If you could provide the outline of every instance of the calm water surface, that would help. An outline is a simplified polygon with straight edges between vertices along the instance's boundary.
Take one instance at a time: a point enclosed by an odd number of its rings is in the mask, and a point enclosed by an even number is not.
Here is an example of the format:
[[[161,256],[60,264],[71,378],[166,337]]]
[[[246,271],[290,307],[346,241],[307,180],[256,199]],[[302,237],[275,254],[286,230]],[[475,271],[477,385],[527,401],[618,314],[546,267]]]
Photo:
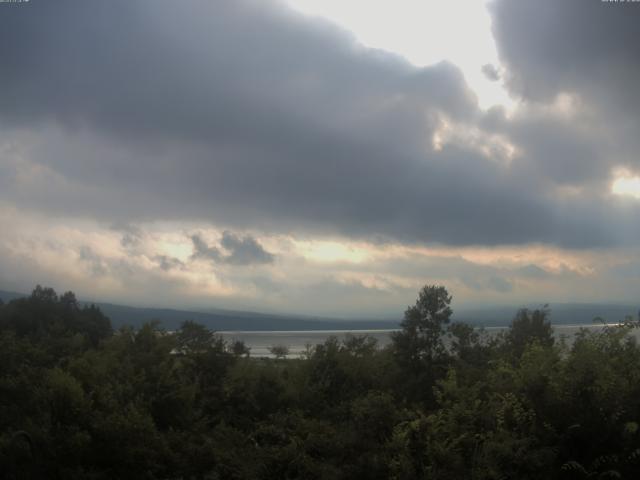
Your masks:
[[[331,336],[336,336],[339,340],[343,340],[349,335],[361,336],[366,335],[376,339],[379,347],[384,347],[391,342],[390,334],[397,330],[391,329],[387,330],[327,330],[305,331],[234,331],[218,332],[226,341],[242,340],[249,349],[252,357],[271,357],[269,348],[276,345],[282,345],[289,348],[289,357],[297,357],[305,353],[308,346],[313,346],[322,343]],[[570,340],[581,328],[594,329],[601,329],[603,324],[583,324],[579,325],[553,325],[555,337],[566,336]],[[489,334],[496,334],[508,327],[484,327],[485,331]],[[633,333],[640,341],[640,329],[636,329]]]

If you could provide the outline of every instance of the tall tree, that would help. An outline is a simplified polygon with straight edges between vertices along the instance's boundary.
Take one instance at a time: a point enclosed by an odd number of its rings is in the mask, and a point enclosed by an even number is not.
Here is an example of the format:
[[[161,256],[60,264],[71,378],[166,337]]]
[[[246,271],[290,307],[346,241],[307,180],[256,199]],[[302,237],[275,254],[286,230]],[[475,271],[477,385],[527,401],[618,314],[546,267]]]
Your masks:
[[[392,333],[392,348],[398,363],[408,376],[404,384],[407,395],[411,398],[431,403],[434,399],[432,390],[435,381],[443,376],[446,370],[446,349],[443,342],[444,326],[449,323],[452,312],[450,305],[452,298],[444,286],[428,285],[423,287],[414,306],[410,306],[405,312],[404,319],[401,323],[402,331]]]
[[[445,350],[442,338],[444,331],[444,325],[449,323],[452,312],[450,305],[452,298],[444,286],[427,285],[423,287],[414,306],[410,306],[405,312],[404,319],[401,323],[402,330],[392,335],[393,343],[397,354],[405,360],[413,364],[419,364],[430,362],[444,354]]]

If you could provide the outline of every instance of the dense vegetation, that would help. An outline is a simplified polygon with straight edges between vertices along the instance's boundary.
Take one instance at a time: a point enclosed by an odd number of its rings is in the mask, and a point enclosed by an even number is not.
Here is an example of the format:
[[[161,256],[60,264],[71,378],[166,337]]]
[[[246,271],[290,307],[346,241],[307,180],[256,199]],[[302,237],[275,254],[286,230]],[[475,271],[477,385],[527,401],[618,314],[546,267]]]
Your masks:
[[[113,332],[108,319],[96,307],[80,307],[72,292],[59,296],[51,289],[37,287],[32,295],[0,306],[0,470],[6,478],[97,479],[127,478],[206,479],[488,479],[640,478],[640,349],[628,332],[637,325],[629,320],[622,326],[582,332],[569,344],[554,340],[547,310],[519,311],[508,331],[491,337],[464,324],[450,323],[450,297],[444,288],[427,286],[407,313],[390,347],[379,350],[371,338],[351,337],[342,343],[333,338],[310,349],[304,359],[250,359],[243,344],[230,345],[202,326],[188,321],[172,335],[153,323]]]

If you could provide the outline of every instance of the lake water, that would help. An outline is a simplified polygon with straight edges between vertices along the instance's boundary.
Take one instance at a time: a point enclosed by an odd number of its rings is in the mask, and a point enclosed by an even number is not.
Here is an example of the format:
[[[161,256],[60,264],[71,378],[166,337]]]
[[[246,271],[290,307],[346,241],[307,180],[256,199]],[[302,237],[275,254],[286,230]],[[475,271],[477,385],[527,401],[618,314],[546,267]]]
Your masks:
[[[384,347],[392,341],[390,335],[394,330],[328,330],[306,331],[234,331],[218,332],[226,341],[242,340],[250,350],[251,357],[272,357],[269,348],[278,345],[286,346],[289,350],[289,357],[293,358],[301,356],[307,350],[307,346],[313,346],[322,343],[331,336],[336,336],[339,340],[343,340],[349,335],[361,336],[366,335],[376,339],[379,347]],[[581,328],[596,329],[602,328],[603,324],[582,324],[578,325],[554,325],[553,327],[556,337],[565,336],[570,340]],[[484,330],[491,335],[506,329],[508,327],[485,327]],[[632,332],[640,341],[640,329],[636,329]]]

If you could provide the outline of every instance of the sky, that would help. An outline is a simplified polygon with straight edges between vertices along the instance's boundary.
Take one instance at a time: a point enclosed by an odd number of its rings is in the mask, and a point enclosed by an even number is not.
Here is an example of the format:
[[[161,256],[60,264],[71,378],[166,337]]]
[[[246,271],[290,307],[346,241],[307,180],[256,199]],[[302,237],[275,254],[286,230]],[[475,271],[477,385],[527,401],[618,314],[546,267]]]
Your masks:
[[[340,317],[399,317],[424,284],[443,284],[452,293],[454,308],[574,302],[637,303],[640,282],[640,60],[638,55],[640,3],[591,0],[488,1],[348,0],[127,0],[34,0],[0,6],[0,289],[25,292],[40,284],[73,291],[81,298],[145,306],[236,309]]]

